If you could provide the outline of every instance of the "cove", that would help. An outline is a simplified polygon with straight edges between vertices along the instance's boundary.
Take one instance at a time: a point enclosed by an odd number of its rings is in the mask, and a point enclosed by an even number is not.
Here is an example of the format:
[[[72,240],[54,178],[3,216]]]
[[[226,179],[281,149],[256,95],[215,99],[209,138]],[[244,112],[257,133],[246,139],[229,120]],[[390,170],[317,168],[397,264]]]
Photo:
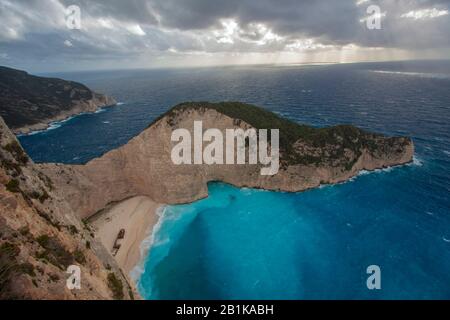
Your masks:
[[[436,282],[435,275],[448,279],[445,268],[450,266],[450,258],[445,241],[413,226],[417,213],[402,210],[391,188],[402,185],[402,194],[415,188],[406,182],[411,173],[421,168],[413,165],[362,175],[346,184],[330,186],[301,193],[282,193],[248,189],[240,189],[221,183],[209,184],[209,198],[188,205],[168,206],[164,212],[160,228],[154,235],[154,243],[145,261],[143,273],[138,282],[139,291],[145,299],[376,299],[406,299],[448,296],[445,282]],[[382,271],[382,290],[369,290],[367,286],[367,268],[371,265],[379,265]],[[429,262],[438,259],[439,268],[431,268]]]

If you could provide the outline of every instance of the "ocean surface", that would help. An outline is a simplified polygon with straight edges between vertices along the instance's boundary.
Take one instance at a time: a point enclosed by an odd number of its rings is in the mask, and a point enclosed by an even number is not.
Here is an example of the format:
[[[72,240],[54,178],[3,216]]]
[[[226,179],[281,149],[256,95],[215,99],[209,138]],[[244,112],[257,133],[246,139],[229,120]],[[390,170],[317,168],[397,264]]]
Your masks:
[[[298,122],[320,127],[344,123],[353,124],[365,129],[390,135],[405,135],[413,138],[416,147],[415,162],[408,165],[369,173],[365,172],[343,184],[328,186],[301,193],[281,193],[237,188],[219,183],[209,184],[209,198],[187,205],[167,206],[160,212],[161,218],[153,233],[141,246],[151,246],[140,266],[134,271],[141,294],[148,299],[450,299],[450,62],[397,62],[344,65],[234,67],[195,69],[86,72],[51,75],[82,82],[100,92],[108,93],[121,102],[118,106],[92,114],[81,115],[62,123],[55,123],[50,130],[19,138],[22,144],[36,162],[83,163],[125,143],[142,130],[155,118],[172,106],[183,101],[241,101],[259,105]],[[381,268],[381,290],[368,290],[366,268],[375,264]]]

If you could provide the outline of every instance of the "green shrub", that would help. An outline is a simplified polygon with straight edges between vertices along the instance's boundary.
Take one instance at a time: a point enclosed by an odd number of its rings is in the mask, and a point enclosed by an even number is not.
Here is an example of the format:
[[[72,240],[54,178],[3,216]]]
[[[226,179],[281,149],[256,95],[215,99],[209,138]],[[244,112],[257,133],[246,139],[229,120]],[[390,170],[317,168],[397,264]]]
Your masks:
[[[12,175],[16,177],[22,173],[22,169],[19,164],[16,163],[6,159],[2,159],[1,162],[1,166],[7,170],[10,171],[12,171]]]
[[[43,203],[48,199],[49,199],[49,193],[48,195],[47,191],[43,190],[42,194],[40,195],[39,200],[42,204]]]
[[[78,250],[75,250],[73,254],[75,261],[81,264],[84,264],[86,262],[86,258],[84,254],[81,250],[77,249]]]
[[[41,195],[40,193],[36,191],[33,191],[29,193],[28,196],[32,199],[38,199]]]
[[[41,235],[35,240],[45,249],[37,253],[36,257],[45,261],[47,261],[52,264],[63,270],[74,262],[74,256],[66,250],[60,242],[56,238],[50,237],[47,235]]]
[[[17,193],[21,192],[20,188],[20,184],[18,180],[14,179],[11,179],[5,186],[8,191],[13,193]]]
[[[72,225],[68,226],[68,228],[69,232],[73,235],[78,234],[79,231],[78,230],[74,225]]]
[[[49,273],[49,278],[52,282],[56,282],[61,278],[56,274],[52,273],[50,275]]]
[[[18,268],[17,268],[20,273],[27,274],[33,277],[36,276],[35,271],[34,272],[35,267],[30,263],[26,262],[19,265]]]
[[[115,273],[109,273],[107,278],[108,282],[108,286],[112,292],[113,294],[113,298],[117,300],[122,300],[124,297],[123,289],[123,285],[121,281],[116,277]]]
[[[22,148],[17,141],[14,141],[9,143],[3,148],[7,151],[10,152],[12,156],[16,159],[16,161],[23,165],[25,165],[28,163],[29,159],[25,152],[24,152]]]
[[[27,226],[23,226],[25,227],[21,227],[19,230],[19,233],[23,236],[25,236],[29,234],[29,228]]]
[[[5,242],[0,245],[0,293],[3,288],[7,285],[14,276],[14,272],[17,268],[17,264],[16,257],[20,252],[20,248],[14,244],[9,242]]]
[[[50,239],[50,237],[49,236],[45,234],[46,235],[42,235],[37,238],[36,239],[37,242],[44,248],[46,248],[48,246]]]

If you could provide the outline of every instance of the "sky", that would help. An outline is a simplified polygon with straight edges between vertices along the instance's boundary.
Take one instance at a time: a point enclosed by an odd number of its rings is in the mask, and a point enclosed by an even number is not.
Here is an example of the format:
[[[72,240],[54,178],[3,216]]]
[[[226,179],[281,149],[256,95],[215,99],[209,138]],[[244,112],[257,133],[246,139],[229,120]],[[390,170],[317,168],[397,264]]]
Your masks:
[[[365,61],[376,61],[422,59],[450,59],[450,0],[171,0],[0,0],[0,64],[34,72],[47,72],[81,70],[208,66],[219,65],[262,64],[343,63]]]

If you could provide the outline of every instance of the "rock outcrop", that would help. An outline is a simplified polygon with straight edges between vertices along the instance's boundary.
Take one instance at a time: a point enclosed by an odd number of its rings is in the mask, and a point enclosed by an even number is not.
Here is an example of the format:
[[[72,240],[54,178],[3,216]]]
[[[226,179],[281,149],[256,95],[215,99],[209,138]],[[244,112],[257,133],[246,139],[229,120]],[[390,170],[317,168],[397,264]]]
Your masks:
[[[316,187],[322,184],[331,184],[344,181],[354,176],[361,170],[372,170],[407,163],[412,160],[414,149],[412,141],[405,137],[390,137],[369,133],[352,126],[340,126],[319,129],[296,124],[257,107],[239,103],[186,103],[177,106],[159,118],[144,131],[125,145],[83,165],[44,164],[40,167],[55,183],[57,192],[68,201],[74,211],[83,218],[88,217],[111,203],[139,195],[145,195],[160,203],[174,204],[191,202],[206,197],[208,193],[207,183],[211,181],[222,181],[240,187],[247,187],[296,192]],[[203,121],[203,129],[216,128],[222,131],[233,128],[280,129],[280,140],[281,166],[279,172],[272,176],[261,176],[260,171],[261,165],[174,165],[171,159],[171,151],[174,144],[171,140],[172,130],[179,128],[185,128],[191,131],[195,120]]]
[[[63,80],[54,78],[49,78],[34,76],[22,71],[0,66],[0,114],[9,127],[15,133],[29,133],[30,131],[41,130],[47,128],[51,122],[63,120],[71,116],[88,112],[94,112],[99,108],[115,105],[116,101],[112,98],[92,91],[82,84],[76,82]]]
[[[115,261],[104,247],[94,238],[89,226],[85,225],[64,198],[57,195],[56,188],[60,188],[39,167],[32,162],[23,150],[17,140],[0,117],[0,299],[130,299],[133,295],[133,291]],[[81,270],[81,288],[71,290],[65,285],[69,275],[66,271],[69,265],[78,265]]]

